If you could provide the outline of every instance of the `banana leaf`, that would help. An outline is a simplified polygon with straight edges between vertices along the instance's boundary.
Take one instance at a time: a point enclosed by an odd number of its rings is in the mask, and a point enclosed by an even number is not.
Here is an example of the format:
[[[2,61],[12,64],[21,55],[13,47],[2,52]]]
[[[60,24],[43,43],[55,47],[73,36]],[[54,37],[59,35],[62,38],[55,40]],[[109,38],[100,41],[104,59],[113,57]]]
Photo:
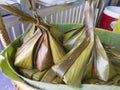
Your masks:
[[[55,27],[51,25],[50,28],[50,30],[49,30],[52,35],[57,41],[57,42],[61,44],[63,40],[63,36],[62,32],[61,32],[55,28]]]
[[[53,61],[51,52],[50,48],[49,43],[47,32],[44,31],[43,34],[43,39],[40,45],[38,44],[39,49],[35,51],[37,52],[36,63],[34,64],[36,64],[38,69],[41,71],[45,70],[45,69],[49,68],[54,64]]]
[[[7,60],[3,60],[1,63],[1,68],[4,75],[8,78],[12,80],[21,81],[19,82],[24,82],[21,78],[16,75],[16,74],[10,67]]]
[[[40,30],[38,28],[37,31],[31,36],[33,37],[29,37],[29,39],[25,42],[24,42],[20,48],[18,48],[17,52],[15,56],[16,56],[15,59],[14,65],[18,67],[29,69],[32,69],[33,67],[33,53],[35,45],[38,40],[41,36],[42,34]]]
[[[47,71],[48,70],[43,70],[45,71],[40,72],[42,71],[39,71],[35,73],[32,75],[32,79],[35,80],[40,81],[44,75]]]
[[[19,37],[13,42],[2,52],[1,51],[1,55],[5,57],[3,61],[3,57],[0,58],[1,62],[1,68],[2,72],[3,70],[4,75],[13,80],[21,81],[25,81],[30,85],[40,89],[51,90],[120,90],[120,87],[118,86],[110,85],[112,86],[104,85],[88,84],[82,84],[80,88],[76,88],[68,85],[56,84],[52,84],[43,82],[39,82],[32,80],[31,80],[20,75],[17,71],[13,64],[15,63],[13,63],[15,59],[14,59],[17,47],[19,47],[20,46],[22,42],[21,41],[21,36]],[[99,37],[102,43],[108,45],[113,46],[118,50],[120,50],[120,34],[115,33],[104,30],[98,29],[97,28],[96,33]],[[76,25],[66,24],[68,25],[64,24],[61,24],[57,25],[53,25],[59,30],[63,32],[65,32],[72,29],[72,27],[76,28],[81,26],[82,25],[78,25],[74,24]],[[10,58],[6,59],[7,58],[5,53],[7,52],[9,57]],[[11,74],[6,73],[8,72],[9,70]],[[22,80],[19,80],[21,76]],[[4,63],[2,63],[2,62],[6,62]],[[16,76],[13,76],[14,74]],[[11,75],[12,73],[13,75]],[[5,69],[2,69],[3,68]]]
[[[84,80],[91,78],[92,78],[92,74],[93,64],[93,53],[92,51],[91,56],[87,65],[84,72],[83,79]]]
[[[35,68],[31,69],[27,69],[19,68],[19,72],[24,76],[31,79],[33,74],[39,71],[39,70]]]
[[[76,34],[74,34],[75,31],[73,31],[73,34],[71,35],[72,32],[65,34],[65,36],[64,39],[63,39],[64,41],[63,41],[63,45],[64,47],[67,48],[68,51],[70,51],[72,48],[76,46],[76,44],[78,42],[78,39],[81,39],[81,40],[79,40],[79,42],[82,42],[84,40],[84,38],[86,36],[82,35],[84,32],[85,31],[84,29],[80,31],[78,29]],[[69,38],[67,39],[67,38]],[[79,32],[78,31],[79,31]],[[71,37],[70,37],[71,36]],[[77,42],[76,41],[77,41]]]
[[[95,55],[94,62],[94,68],[93,73],[94,71],[94,76],[92,77],[105,81],[107,81],[114,77],[116,74],[116,72],[112,64],[109,59],[105,50],[103,47],[102,43],[100,41],[98,36],[96,34],[95,37],[95,49],[96,49],[95,53],[94,57]]]
[[[56,39],[52,36],[52,35],[48,30],[47,34],[48,32],[49,42],[50,46],[52,55],[53,56],[53,60],[54,64],[59,64],[57,63],[61,62],[61,58],[65,55],[65,52],[61,44],[58,43]]]
[[[34,34],[35,30],[35,24],[31,24],[27,27],[26,31],[23,36],[23,41],[24,43],[27,39],[28,41],[28,38]]]

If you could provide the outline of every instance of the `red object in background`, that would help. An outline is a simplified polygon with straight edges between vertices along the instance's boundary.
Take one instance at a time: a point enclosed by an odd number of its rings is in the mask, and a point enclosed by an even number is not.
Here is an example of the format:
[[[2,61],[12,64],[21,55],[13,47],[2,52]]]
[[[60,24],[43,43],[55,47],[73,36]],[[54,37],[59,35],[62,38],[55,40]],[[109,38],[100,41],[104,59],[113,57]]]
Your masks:
[[[101,28],[112,31],[113,30],[112,25],[113,24],[117,21],[117,19],[109,16],[103,13],[100,20],[98,27]]]
[[[105,7],[105,8],[101,16],[101,18],[99,22],[98,27],[104,29],[111,31],[112,31],[120,15],[120,7],[114,6],[109,6]]]

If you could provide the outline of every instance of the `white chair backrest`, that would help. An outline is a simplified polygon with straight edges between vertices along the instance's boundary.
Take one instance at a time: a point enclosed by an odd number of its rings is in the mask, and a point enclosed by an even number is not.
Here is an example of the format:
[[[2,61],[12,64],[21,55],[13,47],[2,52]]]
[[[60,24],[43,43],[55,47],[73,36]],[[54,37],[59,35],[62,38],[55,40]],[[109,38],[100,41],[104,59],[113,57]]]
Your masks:
[[[26,24],[21,23],[19,22],[17,17],[12,15],[7,16],[3,17],[3,19],[5,26],[7,30],[7,32],[11,41],[11,42],[15,40],[18,35],[19,37],[19,35],[24,33],[28,25]],[[0,53],[4,48],[4,47],[0,39]]]
[[[72,23],[76,24],[80,23],[79,24],[81,23],[82,25],[83,21],[83,12],[82,14],[83,11],[82,10],[84,9],[82,5],[81,5],[73,8],[71,8],[68,9],[55,13],[45,16],[44,17],[45,19],[51,23],[58,24],[59,23],[60,24],[64,24],[62,23],[67,24],[74,24]]]
[[[11,41],[15,40],[17,36],[18,36],[23,33],[24,33],[27,26],[27,25],[19,22],[17,17],[12,15],[4,17],[3,16],[3,20],[6,28]]]
[[[83,17],[82,19],[83,15],[83,12],[85,4],[85,0],[76,0],[78,1],[69,4],[59,5],[47,7],[39,5],[37,9],[39,15],[43,17],[48,21],[51,23],[82,23]],[[21,0],[21,7],[23,11],[28,11],[28,12],[30,11],[29,8],[30,7],[28,1],[29,0]]]
[[[66,23],[73,24],[73,23],[76,24],[83,24],[83,12],[85,4],[85,0],[79,0],[76,2],[71,4],[63,5],[55,6],[47,8],[44,7],[38,8],[38,14],[42,16],[48,21],[51,23],[58,24]],[[11,15],[3,17],[4,22],[8,33],[11,41],[13,41],[17,38],[16,37],[25,32],[25,31],[27,27],[27,25],[25,24],[20,23],[17,18],[18,17],[12,16],[14,15]],[[20,0],[21,2],[21,6],[22,10],[27,12],[31,13],[28,7],[28,3],[27,0]],[[3,47],[0,41],[0,52],[3,48]],[[97,17],[98,9],[96,9],[96,19]]]

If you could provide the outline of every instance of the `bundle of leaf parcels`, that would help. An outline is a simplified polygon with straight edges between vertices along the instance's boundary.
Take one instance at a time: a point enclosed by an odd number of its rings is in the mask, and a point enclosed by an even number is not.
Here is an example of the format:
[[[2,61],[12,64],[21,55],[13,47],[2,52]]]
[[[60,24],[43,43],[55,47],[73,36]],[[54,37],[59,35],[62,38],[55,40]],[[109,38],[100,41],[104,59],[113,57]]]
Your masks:
[[[59,63],[60,61],[61,63],[61,59],[65,54],[65,52],[60,42],[60,39],[62,34],[55,28],[46,22],[44,19],[37,15],[37,13],[35,14],[35,18],[34,18],[18,9],[13,7],[14,6],[4,5],[0,5],[0,7],[1,7],[11,12],[15,15],[19,17],[19,20],[23,22],[28,23],[30,24],[25,33],[22,35],[21,40],[22,43],[20,47],[18,47],[16,52],[15,57],[14,65],[18,68],[20,73],[26,77],[32,79],[40,81],[40,80],[48,82],[54,80],[55,83],[57,79],[59,81],[58,77],[56,77],[56,74],[52,71],[51,67],[54,65]],[[48,79],[50,76],[50,80]],[[51,76],[52,74],[53,76],[53,77]],[[61,82],[61,79],[60,80]]]
[[[95,33],[94,22],[94,2],[90,0],[89,0],[85,9],[85,19],[84,17],[85,26],[82,27],[78,29],[78,28],[74,30],[67,32],[65,34],[63,41],[63,45],[68,51],[68,53],[61,59],[63,59],[62,62],[57,65],[54,65],[52,68],[57,75],[62,78],[65,83],[65,84],[74,86],[79,87],[81,86],[79,85],[83,83],[92,84],[108,84],[120,85],[119,81],[120,79],[119,73],[116,70],[113,64],[110,59],[109,55],[108,54],[105,50],[99,38]],[[118,59],[118,54],[116,55]]]

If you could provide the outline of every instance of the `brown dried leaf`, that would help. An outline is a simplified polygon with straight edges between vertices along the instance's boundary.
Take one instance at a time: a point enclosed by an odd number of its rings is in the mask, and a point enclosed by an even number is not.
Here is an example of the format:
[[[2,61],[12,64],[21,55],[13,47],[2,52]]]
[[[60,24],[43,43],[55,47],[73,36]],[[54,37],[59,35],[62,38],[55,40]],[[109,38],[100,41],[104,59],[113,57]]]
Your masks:
[[[19,9],[14,7],[14,6],[7,5],[1,4],[0,3],[0,8],[4,9],[19,17],[19,20],[26,22],[33,23],[37,22],[36,21],[35,19],[28,14],[27,14]]]

